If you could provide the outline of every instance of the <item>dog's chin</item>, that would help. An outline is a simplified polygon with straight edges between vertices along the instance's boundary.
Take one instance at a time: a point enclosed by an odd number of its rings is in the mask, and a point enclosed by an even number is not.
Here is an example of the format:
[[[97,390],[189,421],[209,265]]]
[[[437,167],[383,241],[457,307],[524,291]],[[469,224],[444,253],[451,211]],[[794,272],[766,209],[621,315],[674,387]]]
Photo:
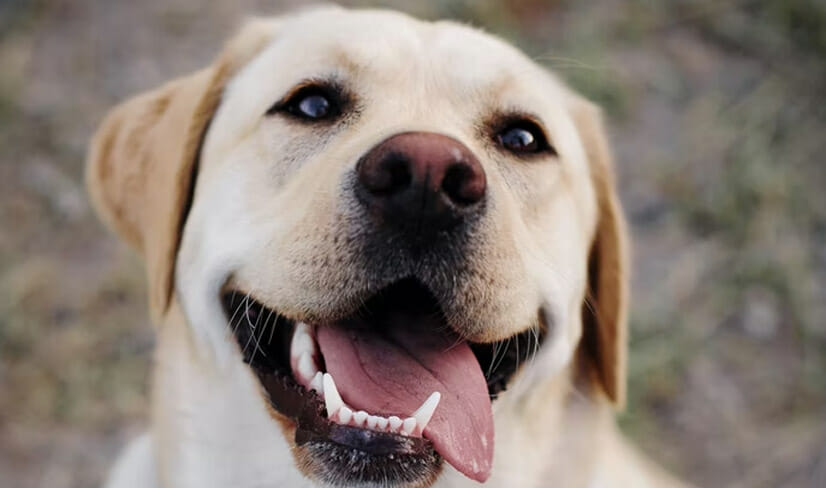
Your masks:
[[[539,313],[536,323],[517,335],[496,343],[468,343],[447,322],[436,298],[419,280],[404,279],[382,290],[352,314],[321,324],[309,324],[282,315],[243,290],[228,288],[223,294],[223,307],[245,361],[257,377],[271,409],[294,447],[293,451],[298,467],[309,477],[330,486],[381,486],[410,488],[431,486],[442,471],[445,460],[472,479],[482,482],[490,471],[479,458],[484,451],[492,458],[493,442],[490,403],[505,390],[522,363],[538,349],[546,329]],[[410,407],[412,391],[438,384],[441,391],[420,399],[421,407]],[[465,371],[478,371],[477,392],[466,392],[465,379],[456,377]],[[428,380],[410,379],[420,366]],[[469,436],[479,445],[475,448],[462,445]],[[346,371],[359,368],[363,377]],[[491,433],[485,437],[487,422]]]

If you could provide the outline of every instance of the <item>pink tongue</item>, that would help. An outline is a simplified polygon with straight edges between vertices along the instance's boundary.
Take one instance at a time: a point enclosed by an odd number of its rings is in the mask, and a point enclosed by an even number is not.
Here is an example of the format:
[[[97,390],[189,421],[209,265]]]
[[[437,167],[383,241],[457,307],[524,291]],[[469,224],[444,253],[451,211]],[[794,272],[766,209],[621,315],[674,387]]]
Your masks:
[[[403,419],[411,415],[435,390],[441,393],[441,400],[423,435],[433,443],[435,449],[455,468],[470,478],[482,482],[489,477],[493,455],[493,419],[486,381],[478,362],[467,343],[455,341],[431,330],[441,324],[430,324],[423,328],[422,319],[417,319],[417,326],[391,327],[383,334],[364,328],[347,328],[336,325],[317,327],[317,338],[327,370],[331,374],[344,401],[356,410],[364,410],[372,414],[386,416],[395,415]]]

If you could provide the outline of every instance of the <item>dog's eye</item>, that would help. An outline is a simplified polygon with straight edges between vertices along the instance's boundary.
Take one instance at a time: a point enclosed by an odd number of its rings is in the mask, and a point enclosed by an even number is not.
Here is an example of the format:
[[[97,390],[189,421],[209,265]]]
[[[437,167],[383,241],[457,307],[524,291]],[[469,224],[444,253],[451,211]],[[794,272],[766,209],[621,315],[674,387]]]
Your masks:
[[[332,103],[322,94],[310,94],[298,100],[294,105],[289,106],[291,113],[312,119],[321,119],[326,117],[330,114],[332,107]]]
[[[267,112],[267,116],[279,112],[286,113],[294,117],[307,121],[319,121],[331,119],[337,117],[341,112],[339,97],[332,88],[316,85],[309,85],[298,89],[274,105]]]
[[[496,142],[504,149],[515,154],[531,154],[545,152],[549,152],[555,155],[555,150],[549,145],[542,129],[534,122],[530,120],[516,120],[505,124],[503,128],[498,131],[495,136]]]

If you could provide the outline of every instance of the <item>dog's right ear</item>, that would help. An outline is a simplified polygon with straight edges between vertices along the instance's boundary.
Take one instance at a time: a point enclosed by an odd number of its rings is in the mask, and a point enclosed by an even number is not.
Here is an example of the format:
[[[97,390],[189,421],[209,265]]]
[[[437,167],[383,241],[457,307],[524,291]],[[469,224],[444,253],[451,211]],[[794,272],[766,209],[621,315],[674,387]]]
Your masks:
[[[119,105],[109,113],[92,139],[87,164],[87,185],[93,204],[104,221],[145,258],[148,281],[150,310],[155,323],[161,322],[169,306],[173,291],[175,259],[193,188],[200,145],[209,123],[218,106],[223,89],[229,78],[252,59],[272,38],[277,29],[278,20],[269,19],[249,21],[210,67],[170,82],[157,89],[137,96]]]

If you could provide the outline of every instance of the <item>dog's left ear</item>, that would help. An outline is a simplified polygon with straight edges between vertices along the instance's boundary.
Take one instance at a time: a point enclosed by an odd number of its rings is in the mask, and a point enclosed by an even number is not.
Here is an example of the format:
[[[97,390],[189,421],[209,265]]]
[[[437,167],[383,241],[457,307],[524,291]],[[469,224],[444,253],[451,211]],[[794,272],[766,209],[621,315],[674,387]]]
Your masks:
[[[590,248],[588,267],[588,295],[582,309],[583,321],[583,333],[580,346],[581,357],[607,397],[616,408],[623,408],[625,401],[627,341],[627,309],[629,282],[628,269],[628,248],[626,226],[617,194],[613,162],[603,124],[600,110],[590,102],[576,96],[571,103],[573,118],[587,157],[597,200],[598,218],[596,232]]]
[[[200,145],[208,125],[218,106],[223,88],[230,76],[248,62],[271,38],[275,30],[275,20],[255,20],[247,23],[210,67],[172,81],[154,90],[137,96],[119,105],[109,113],[92,139],[86,170],[87,185],[94,205],[104,221],[144,257],[148,279],[150,312],[155,323],[161,323],[170,303],[173,289],[175,258],[193,187]]]

